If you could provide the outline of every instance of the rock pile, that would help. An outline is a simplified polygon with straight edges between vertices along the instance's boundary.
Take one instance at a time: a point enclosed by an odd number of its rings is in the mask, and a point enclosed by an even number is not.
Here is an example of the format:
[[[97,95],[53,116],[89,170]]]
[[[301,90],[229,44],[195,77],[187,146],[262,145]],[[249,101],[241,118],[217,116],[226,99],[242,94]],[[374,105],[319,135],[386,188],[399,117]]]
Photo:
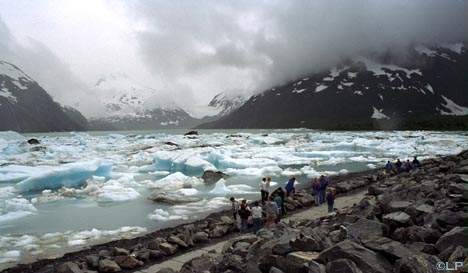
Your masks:
[[[279,224],[273,229],[262,229],[255,235],[248,235],[233,239],[226,245],[221,253],[209,253],[192,260],[183,265],[179,273],[231,273],[236,272],[261,273],[325,273],[340,272],[363,273],[413,273],[440,272],[441,265],[454,268],[457,261],[459,272],[468,272],[467,246],[468,242],[467,212],[468,192],[467,176],[468,172],[468,150],[458,155],[426,161],[424,165],[416,171],[379,179],[368,188],[368,195],[352,207],[339,210],[335,215],[324,217],[320,219],[291,222],[286,221]],[[289,200],[288,204],[297,205]]]

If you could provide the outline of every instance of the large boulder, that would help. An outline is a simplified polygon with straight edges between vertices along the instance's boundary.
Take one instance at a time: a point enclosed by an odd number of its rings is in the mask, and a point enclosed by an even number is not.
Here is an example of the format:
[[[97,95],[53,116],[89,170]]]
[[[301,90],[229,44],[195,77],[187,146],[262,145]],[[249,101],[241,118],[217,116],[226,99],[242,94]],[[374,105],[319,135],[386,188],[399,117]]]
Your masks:
[[[127,269],[133,269],[142,266],[144,263],[141,261],[130,255],[120,255],[122,256],[118,256],[114,257],[115,262],[122,268]]]
[[[216,266],[220,263],[221,259],[221,258],[219,254],[210,253],[206,253],[189,261],[184,264],[179,272],[182,273],[196,273],[209,272]]]
[[[411,224],[411,217],[407,213],[398,211],[399,212],[394,212],[384,215],[382,219],[383,219],[383,222],[391,226],[395,227],[402,226],[406,226]]]
[[[326,266],[326,272],[333,273],[363,273],[356,265],[354,262],[348,259],[339,259],[328,262]]]
[[[321,252],[318,258],[319,261],[326,263],[339,259],[343,258],[348,259],[354,262],[359,269],[364,272],[387,273],[392,271],[392,266],[383,256],[352,241],[348,240],[345,240]]]
[[[412,251],[399,242],[386,237],[370,237],[362,242],[364,246],[370,249],[382,254],[386,257],[392,260],[400,259],[412,254]]]
[[[322,232],[316,228],[315,229],[307,228],[300,233],[297,237],[292,239],[289,243],[293,251],[321,251],[331,246],[332,244],[331,240]]]
[[[440,251],[442,251],[451,246],[462,246],[466,247],[468,244],[468,227],[456,227],[454,228],[448,232],[442,235],[436,243],[436,248]]]
[[[177,251],[177,246],[166,242],[159,244],[159,249],[166,255],[172,255],[176,253]]]
[[[389,232],[388,231],[389,228],[384,224],[378,221],[361,218],[360,217],[357,221],[351,224],[345,224],[346,228],[347,236],[356,240],[366,239],[367,237],[382,236]]]
[[[438,273],[442,271],[436,266],[442,261],[436,256],[430,255],[420,253],[418,254],[414,254],[403,258],[396,261],[395,266],[395,273]]]
[[[104,259],[99,261],[99,267],[98,265],[99,271],[100,272],[105,273],[109,273],[120,272],[121,270],[120,266],[114,261],[109,259]]]
[[[81,273],[83,272],[76,263],[72,262],[65,262],[57,267],[57,273]]]

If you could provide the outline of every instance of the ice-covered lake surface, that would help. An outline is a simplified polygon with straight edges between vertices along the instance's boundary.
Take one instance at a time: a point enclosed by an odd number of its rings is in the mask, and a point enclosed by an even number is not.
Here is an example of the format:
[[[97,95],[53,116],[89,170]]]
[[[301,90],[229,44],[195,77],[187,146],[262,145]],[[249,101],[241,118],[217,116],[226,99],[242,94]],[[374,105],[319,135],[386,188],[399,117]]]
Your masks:
[[[455,154],[468,147],[468,132],[344,132],[301,130],[201,130],[199,136],[184,136],[182,130],[167,131],[145,131],[35,134],[22,135],[12,132],[0,132],[0,269],[19,262],[29,262],[37,258],[52,257],[93,244],[115,239],[128,237],[198,218],[228,205],[228,198],[232,195],[249,199],[259,198],[258,186],[261,176],[271,176],[278,185],[283,185],[289,176],[296,176],[301,184],[320,174],[335,174],[365,170],[384,165],[387,159],[394,160],[398,157],[404,159],[417,155],[422,159],[439,155]],[[173,205],[155,204],[147,198],[153,190],[198,200],[192,203]],[[200,178],[204,170],[219,170],[229,174],[229,178],[208,186]],[[34,137],[40,139],[41,145],[28,145],[25,140]]]

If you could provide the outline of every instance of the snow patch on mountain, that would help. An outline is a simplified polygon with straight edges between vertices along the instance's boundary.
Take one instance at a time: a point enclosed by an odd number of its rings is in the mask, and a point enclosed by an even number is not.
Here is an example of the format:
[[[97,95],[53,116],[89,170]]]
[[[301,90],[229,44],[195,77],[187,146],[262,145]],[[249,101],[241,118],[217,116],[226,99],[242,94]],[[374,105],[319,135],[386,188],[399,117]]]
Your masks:
[[[453,101],[444,96],[442,96],[445,102],[446,103],[442,104],[443,107],[449,110],[448,112],[441,109],[439,109],[439,112],[443,115],[448,115],[459,116],[468,115],[468,107],[464,107],[457,104]]]
[[[12,103],[16,103],[17,99],[7,87],[6,82],[8,81],[15,85],[18,90],[28,90],[28,84],[34,82],[31,78],[20,69],[14,65],[10,63],[4,61],[0,61],[0,97],[4,97]]]
[[[372,105],[373,111],[373,113],[371,117],[373,119],[391,119],[381,111],[383,111],[383,109],[380,109],[380,110],[373,106]]]
[[[208,105],[211,111],[211,115],[225,116],[242,106],[245,103],[246,99],[243,95],[238,95],[232,96],[225,93],[219,93],[210,101]]]

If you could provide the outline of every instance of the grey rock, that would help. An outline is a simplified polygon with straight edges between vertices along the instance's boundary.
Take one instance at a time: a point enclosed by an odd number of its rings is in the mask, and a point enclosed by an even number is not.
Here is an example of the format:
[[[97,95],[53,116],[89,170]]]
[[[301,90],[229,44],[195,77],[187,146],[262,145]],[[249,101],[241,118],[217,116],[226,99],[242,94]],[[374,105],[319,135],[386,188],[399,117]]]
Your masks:
[[[172,255],[176,253],[177,251],[177,246],[174,245],[166,242],[159,244],[159,249],[166,255]]]
[[[85,258],[87,263],[89,267],[96,268],[99,266],[99,261],[100,257],[97,255],[87,255]]]
[[[365,238],[377,236],[381,236],[387,233],[388,227],[384,224],[378,221],[361,218],[354,223],[346,225],[346,232],[348,237],[357,240],[365,239]]]
[[[188,247],[187,243],[178,237],[173,235],[169,237],[168,237],[167,241],[170,243],[175,244],[183,248],[187,248]]]
[[[362,273],[362,271],[358,268],[354,262],[348,259],[336,259],[338,260],[331,261],[327,263],[326,268],[326,272],[331,273]]]
[[[201,199],[197,197],[181,195],[172,193],[168,193],[160,192],[160,190],[156,190],[147,198],[154,202],[159,203],[169,204],[171,205],[189,203],[200,201]]]
[[[203,181],[207,184],[213,184],[215,183],[222,178],[226,178],[229,176],[224,173],[220,171],[216,171],[208,170],[206,172],[205,170],[202,176]]]
[[[435,246],[440,251],[442,251],[450,246],[467,246],[468,244],[468,227],[456,227],[444,234],[440,237]]]
[[[404,212],[392,212],[394,213],[390,213],[383,216],[383,222],[392,226],[400,226],[409,225],[411,222],[411,216]]]
[[[141,261],[140,261],[134,257],[129,255],[119,255],[121,256],[116,256],[114,259],[117,264],[122,268],[127,269],[133,269],[142,266],[144,263]]]
[[[386,237],[372,237],[367,239],[362,242],[364,246],[370,249],[383,254],[386,257],[388,257],[394,260],[408,256],[412,254],[412,251],[399,242]]]
[[[57,273],[83,273],[83,272],[76,263],[72,262],[66,262],[57,267]]]
[[[207,233],[202,231],[198,232],[196,232],[193,236],[194,243],[195,242],[207,242],[209,239],[209,237]]]
[[[113,249],[113,255],[116,256],[125,255],[129,255],[130,253],[127,249],[115,247]]]
[[[120,272],[121,270],[120,266],[114,261],[109,259],[103,259],[99,261],[99,267],[98,265],[99,271],[99,272],[106,273]]]
[[[395,273],[437,273],[441,271],[436,267],[437,263],[441,262],[439,258],[436,256],[424,254],[414,254],[410,256],[397,260],[395,264]]]
[[[317,260],[327,263],[336,259],[345,258],[350,260],[354,262],[359,269],[364,272],[386,273],[392,271],[392,266],[382,255],[377,253],[358,244],[349,240],[345,240],[321,252]]]

